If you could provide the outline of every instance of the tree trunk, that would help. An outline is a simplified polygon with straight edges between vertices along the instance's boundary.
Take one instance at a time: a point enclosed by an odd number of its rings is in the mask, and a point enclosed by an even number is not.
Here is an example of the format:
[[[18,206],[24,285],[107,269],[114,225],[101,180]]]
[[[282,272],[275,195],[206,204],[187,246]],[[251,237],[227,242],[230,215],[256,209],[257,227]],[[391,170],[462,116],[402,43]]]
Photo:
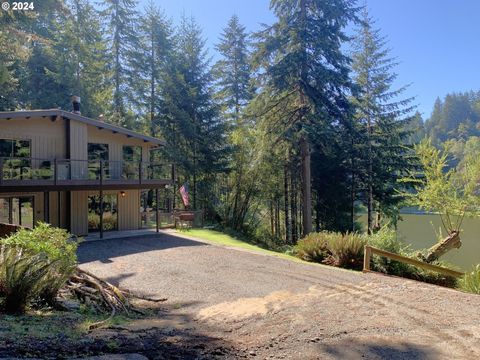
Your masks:
[[[303,184],[302,195],[302,226],[303,224],[302,232],[303,236],[305,236],[312,232],[312,214],[311,205],[312,201],[311,196],[311,162],[309,145],[307,140],[302,136],[301,143],[302,171]]]
[[[351,226],[351,232],[355,231],[355,185],[356,187],[355,180],[355,176],[354,147],[354,141],[352,136],[351,149],[352,153],[351,154],[351,195],[350,193],[351,199],[350,198],[351,204],[351,212],[350,216]]]
[[[298,243],[297,242],[297,208],[296,204],[297,198],[297,194],[296,179],[294,173],[293,164],[290,168],[290,172],[291,192],[290,197],[291,219],[292,242],[294,244]]]
[[[420,258],[424,261],[430,263],[437,260],[446,253],[451,250],[455,248],[461,248],[461,240],[459,236],[459,231],[452,231],[449,235],[439,242],[430,248],[428,250],[425,256],[418,254]]]
[[[292,242],[291,241],[290,230],[289,207],[289,197],[288,176],[288,161],[287,159],[287,164],[285,164],[284,169],[284,201],[285,223],[285,239],[287,244]]]

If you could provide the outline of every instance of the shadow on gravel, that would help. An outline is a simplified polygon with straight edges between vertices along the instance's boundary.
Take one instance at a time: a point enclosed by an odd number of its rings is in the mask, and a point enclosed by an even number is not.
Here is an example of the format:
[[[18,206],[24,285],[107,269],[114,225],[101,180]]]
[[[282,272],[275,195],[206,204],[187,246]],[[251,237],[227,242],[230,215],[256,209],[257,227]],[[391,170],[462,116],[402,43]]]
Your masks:
[[[429,360],[438,359],[440,355],[437,350],[428,346],[405,342],[401,342],[394,344],[379,340],[380,341],[371,340],[367,342],[350,339],[346,339],[338,343],[332,344],[320,345],[320,353],[328,354],[335,359],[350,360],[362,358],[373,359],[398,360]]]
[[[82,264],[95,261],[100,261],[104,263],[112,262],[112,258],[133,254],[167,249],[179,247],[200,246],[209,246],[206,244],[186,239],[163,234],[147,235],[129,238],[113,239],[85,242],[80,244],[77,253],[79,264]]]
[[[149,359],[216,359],[245,357],[245,353],[231,343],[211,335],[211,331],[215,333],[215,328],[199,328],[189,314],[177,311],[170,311],[164,309],[149,316],[133,320],[122,321],[120,324],[88,332],[81,330],[84,318],[73,313],[56,312],[47,317],[41,317],[32,315],[0,320],[0,358],[64,359],[79,358],[108,354],[117,354],[136,353],[144,355]],[[190,304],[181,304],[183,309]]]

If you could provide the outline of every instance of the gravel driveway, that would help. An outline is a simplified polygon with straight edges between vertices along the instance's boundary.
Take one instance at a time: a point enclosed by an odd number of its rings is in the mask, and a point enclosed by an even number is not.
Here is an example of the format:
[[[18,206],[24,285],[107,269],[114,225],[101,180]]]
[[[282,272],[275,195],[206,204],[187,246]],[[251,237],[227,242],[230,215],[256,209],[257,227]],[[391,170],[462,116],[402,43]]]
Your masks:
[[[327,267],[296,262],[258,253],[213,245],[171,233],[157,235],[83,243],[78,250],[81,267],[132,291],[148,295],[168,298],[163,316],[131,325],[141,328],[169,326],[176,337],[188,332],[227,342],[232,350],[228,352],[207,352],[207,357],[233,358],[350,359],[474,359],[480,357],[480,297],[423,283],[375,274],[365,274]]]

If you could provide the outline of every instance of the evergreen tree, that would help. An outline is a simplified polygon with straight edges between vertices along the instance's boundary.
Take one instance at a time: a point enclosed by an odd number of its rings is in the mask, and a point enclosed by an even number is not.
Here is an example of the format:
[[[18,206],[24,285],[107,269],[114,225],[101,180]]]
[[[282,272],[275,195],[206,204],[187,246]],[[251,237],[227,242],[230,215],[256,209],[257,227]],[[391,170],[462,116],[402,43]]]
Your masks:
[[[143,119],[146,126],[145,131],[150,133],[153,137],[157,135],[160,112],[163,111],[162,100],[162,91],[165,86],[164,82],[169,62],[172,60],[173,45],[173,32],[171,23],[153,2],[150,2],[139,22],[139,44],[130,62],[132,66],[136,70],[132,75],[131,83],[133,96],[132,101],[136,109],[138,109]]]
[[[408,133],[405,129],[406,123],[410,120],[408,116],[414,108],[411,106],[412,98],[397,100],[405,88],[394,90],[390,89],[397,75],[392,70],[396,64],[394,60],[388,57],[388,51],[385,47],[386,43],[379,30],[373,28],[374,22],[364,8],[362,22],[355,37],[353,60],[354,80],[359,90],[353,101],[356,108],[356,118],[363,131],[363,137],[366,141],[363,153],[362,160],[357,163],[357,167],[363,168],[363,199],[367,206],[368,224],[368,233],[372,232],[374,228],[373,213],[376,209],[377,215],[382,212],[387,213],[393,209],[398,200],[396,193],[397,181],[408,166],[404,145],[407,139]]]
[[[233,15],[229,21],[227,26],[221,35],[220,41],[216,48],[219,53],[222,57],[214,66],[214,75],[217,81],[218,91],[216,95],[221,104],[226,116],[233,119],[235,124],[238,124],[242,108],[253,98],[253,90],[251,78],[252,71],[249,61],[249,54],[247,34],[244,26],[240,24],[238,16]]]
[[[131,67],[131,60],[134,50],[137,46],[136,25],[137,13],[135,9],[137,2],[136,0],[103,0],[104,9],[102,11],[102,15],[106,21],[108,40],[109,45],[108,54],[111,65],[110,73],[113,90],[113,104],[109,116],[109,120],[115,124],[125,126],[132,127],[132,120],[128,113],[129,101],[128,89],[130,85],[129,82],[133,70]]]
[[[99,14],[88,0],[70,0],[63,11],[53,12],[45,21],[36,23],[35,28],[38,33],[42,34],[42,38],[32,41],[32,54],[27,64],[22,84],[22,98],[24,103],[33,108],[60,108],[71,110],[71,95],[77,95],[81,97],[83,106],[82,111],[86,116],[97,116],[105,111],[105,104],[109,97],[104,70],[106,66],[105,51],[105,46]]]
[[[171,61],[165,81],[165,88],[163,92],[164,106],[162,113],[162,131],[168,145],[165,149],[165,155],[177,164],[179,177],[191,182],[192,203],[193,208],[204,207],[210,210],[211,206],[212,185],[216,175],[224,170],[227,150],[224,133],[225,127],[219,116],[218,108],[213,99],[212,80],[205,46],[205,42],[202,38],[201,30],[193,18],[188,19],[183,17],[176,35],[177,43],[175,59]]]
[[[48,33],[42,32],[38,25],[48,23],[53,15],[64,9],[62,0],[46,0],[34,5],[37,11],[15,11],[12,9],[0,12],[0,110],[12,110],[18,107],[28,107],[29,104],[24,103],[22,97],[23,89],[22,82],[25,77],[25,67],[32,53],[32,44],[42,41],[44,42],[48,41]]]
[[[227,194],[224,199],[224,209],[223,214],[226,225],[236,230],[242,230],[250,209],[252,201],[252,195],[257,184],[255,173],[259,170],[251,166],[252,159],[257,155],[252,152],[252,139],[254,139],[251,122],[246,122],[243,111],[245,107],[253,97],[252,72],[249,60],[250,55],[245,27],[240,24],[238,17],[234,14],[229,21],[227,26],[223,31],[219,43],[216,48],[222,58],[213,66],[213,74],[216,81],[216,99],[222,109],[224,120],[230,124],[229,141],[233,148],[230,160],[230,172],[226,178]]]
[[[349,112],[349,105],[345,95],[350,90],[349,71],[349,59],[341,51],[341,44],[349,39],[343,31],[348,22],[355,19],[354,1],[346,0],[325,1],[317,0],[271,0],[271,7],[278,20],[255,35],[258,41],[255,57],[256,64],[263,72],[262,97],[268,96],[264,112],[274,112],[278,114],[277,119],[271,124],[270,131],[276,133],[279,139],[286,139],[295,149],[299,147],[301,151],[292,151],[300,156],[302,163],[302,201],[303,235],[311,232],[311,191],[310,187],[311,177],[309,144],[314,141],[320,144],[326,144],[332,140],[323,136],[312,138],[313,133],[326,135],[323,131],[313,131],[314,128],[327,128],[336,124]],[[296,188],[296,182],[292,182],[292,189]],[[296,206],[292,213],[296,218]],[[288,163],[298,159],[287,159]],[[296,228],[294,219],[291,227]],[[321,149],[321,145],[316,148]]]

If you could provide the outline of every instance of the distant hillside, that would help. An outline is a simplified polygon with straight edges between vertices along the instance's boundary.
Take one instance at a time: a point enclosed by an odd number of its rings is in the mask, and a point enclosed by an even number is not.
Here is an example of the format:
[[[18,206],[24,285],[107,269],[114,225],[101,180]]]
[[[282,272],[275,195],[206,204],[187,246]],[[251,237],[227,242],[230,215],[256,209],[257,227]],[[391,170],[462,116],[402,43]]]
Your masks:
[[[453,93],[446,95],[444,99],[437,98],[430,118],[425,123],[425,129],[426,135],[430,136],[435,144],[450,140],[465,141],[472,136],[480,136],[480,91],[472,91],[461,93]]]

